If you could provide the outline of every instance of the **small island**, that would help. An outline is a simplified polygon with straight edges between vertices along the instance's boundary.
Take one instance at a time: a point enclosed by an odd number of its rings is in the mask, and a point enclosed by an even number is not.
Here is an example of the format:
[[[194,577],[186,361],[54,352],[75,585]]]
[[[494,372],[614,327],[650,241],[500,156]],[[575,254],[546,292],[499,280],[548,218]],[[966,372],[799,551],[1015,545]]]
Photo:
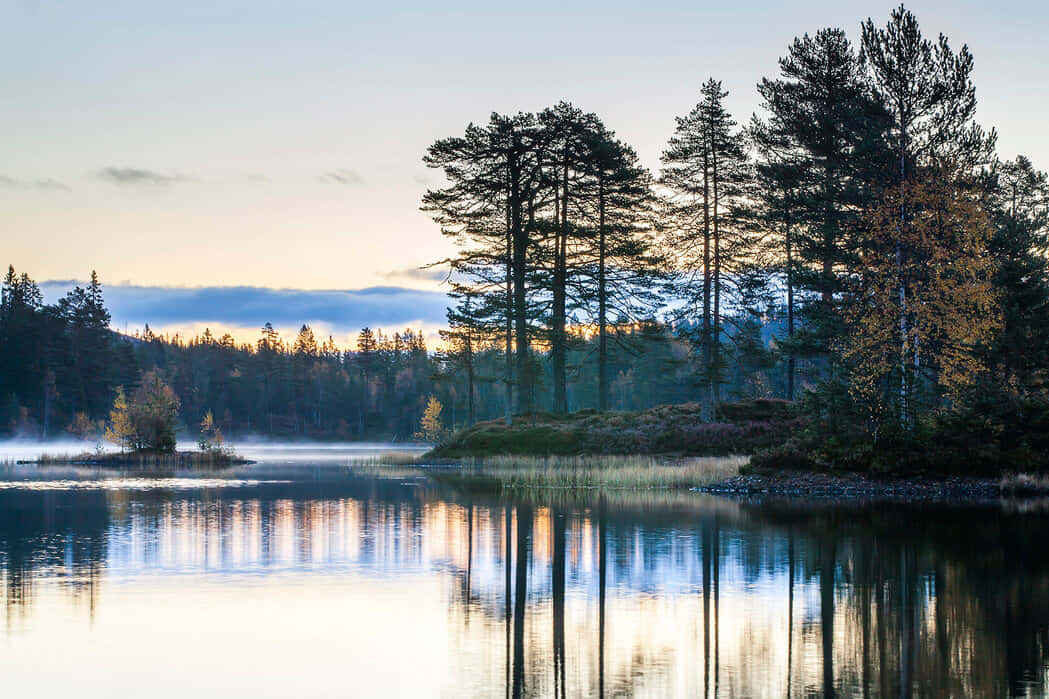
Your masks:
[[[177,450],[176,435],[180,405],[179,398],[154,370],[144,374],[138,387],[129,395],[119,387],[109,417],[104,428],[104,441],[119,446],[120,452],[106,452],[101,441],[95,451],[72,455],[43,454],[38,459],[17,462],[21,464],[56,465],[82,465],[125,468],[221,468],[252,463],[236,454],[227,443],[210,410],[205,414],[199,426],[198,451]]]

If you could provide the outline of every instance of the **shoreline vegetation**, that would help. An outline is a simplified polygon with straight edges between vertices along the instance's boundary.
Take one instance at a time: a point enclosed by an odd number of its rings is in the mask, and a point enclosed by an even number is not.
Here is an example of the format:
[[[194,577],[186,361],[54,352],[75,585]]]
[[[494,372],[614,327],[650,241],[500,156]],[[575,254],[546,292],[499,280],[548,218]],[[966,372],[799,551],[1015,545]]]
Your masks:
[[[724,456],[753,453],[782,444],[803,428],[805,423],[794,404],[784,400],[757,399],[721,404],[717,422],[706,419],[704,406],[697,403],[665,405],[639,411],[609,411],[583,410],[562,416],[539,412],[516,417],[510,426],[501,420],[484,421],[454,433],[427,454],[431,458],[474,457],[520,455],[542,456],[631,455]]]
[[[911,475],[850,472],[826,473],[792,470],[770,471],[750,466],[752,457],[745,455],[691,457],[676,455],[620,455],[598,454],[570,456],[546,455],[498,455],[452,458],[396,452],[353,465],[383,475],[423,474],[440,483],[467,492],[490,493],[511,493],[515,497],[585,496],[621,492],[699,493],[737,499],[768,498],[795,500],[928,502],[933,501],[989,501],[1049,497],[1049,476],[1025,473],[1003,473],[1000,477],[939,474]]]
[[[172,452],[142,451],[119,453],[99,453],[85,452],[78,454],[41,454],[38,458],[17,460],[17,465],[69,465],[123,468],[221,468],[256,463],[227,450],[209,450],[207,451],[176,451]]]
[[[423,467],[435,480],[464,489],[512,491],[545,490],[688,489],[719,495],[750,497],[759,495],[811,498],[926,500],[931,499],[985,499],[1049,495],[1049,478],[1024,468],[1027,459],[1016,459],[1011,470],[1006,459],[981,462],[970,460],[952,465],[933,460],[923,470],[901,459],[899,469],[860,467],[855,461],[839,460],[836,468],[828,460],[782,458],[784,453],[804,454],[800,447],[811,441],[806,420],[797,404],[779,400],[758,399],[720,405],[719,422],[703,422],[704,405],[694,404],[663,406],[641,411],[602,412],[586,410],[559,417],[544,412],[517,416],[510,426],[499,420],[482,422],[452,434],[420,458],[407,455],[395,460],[397,465]],[[905,452],[888,450],[889,457]]]

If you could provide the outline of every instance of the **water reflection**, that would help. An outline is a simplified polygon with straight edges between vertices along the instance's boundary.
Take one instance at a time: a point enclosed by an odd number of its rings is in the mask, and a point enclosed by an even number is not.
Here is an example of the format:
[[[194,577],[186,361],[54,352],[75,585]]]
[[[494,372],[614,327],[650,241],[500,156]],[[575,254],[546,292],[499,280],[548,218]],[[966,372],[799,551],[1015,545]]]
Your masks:
[[[350,675],[361,694],[399,680],[408,643],[435,662],[432,676],[413,677],[412,693],[523,696],[899,696],[987,696],[1046,693],[1049,656],[1049,521],[1041,508],[1023,512],[996,505],[979,507],[870,505],[855,507],[743,504],[698,496],[518,501],[458,494],[409,475],[392,479],[356,474],[341,467],[272,469],[259,465],[229,478],[165,487],[0,488],[0,555],[6,648],[31,661],[61,635],[81,634],[119,654],[142,642],[116,630],[137,607],[125,601],[145,596],[170,635],[188,634],[202,605],[220,615],[232,602],[222,590],[267,600],[236,621],[234,644],[257,637],[293,637],[299,655],[282,654],[284,675],[313,674],[321,688]],[[299,612],[282,623],[269,614],[273,607],[299,608],[310,598],[323,608],[316,614]],[[257,671],[243,678],[237,692],[276,693]],[[360,648],[326,664],[319,660],[346,646],[351,631]],[[0,664],[18,688],[20,664]],[[139,659],[146,671],[164,668],[163,658]],[[194,689],[200,696],[227,694],[216,686]],[[37,647],[31,639],[37,627],[51,635]],[[188,644],[182,654],[211,652]]]

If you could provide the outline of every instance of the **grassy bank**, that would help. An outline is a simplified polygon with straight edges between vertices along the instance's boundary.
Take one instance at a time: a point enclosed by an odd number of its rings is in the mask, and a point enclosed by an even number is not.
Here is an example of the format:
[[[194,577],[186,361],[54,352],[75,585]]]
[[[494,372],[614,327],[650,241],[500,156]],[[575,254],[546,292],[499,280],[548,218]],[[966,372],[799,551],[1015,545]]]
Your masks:
[[[70,465],[124,468],[154,468],[173,469],[196,468],[221,468],[252,463],[248,460],[231,452],[223,451],[202,451],[163,452],[141,451],[140,452],[118,453],[44,454],[34,460],[19,460],[18,464],[53,465]]]
[[[661,406],[641,411],[605,411],[585,410],[563,416],[540,413],[518,416],[510,427],[500,420],[483,422],[459,431],[426,455],[430,458],[449,458],[515,455],[549,456],[610,455],[645,455],[722,456],[751,453],[783,443],[804,425],[793,404],[777,400],[754,400],[720,405],[716,421],[706,421],[700,404]]]
[[[610,456],[606,455],[527,457],[505,456],[471,460],[456,468],[434,469],[428,471],[435,479],[449,484],[476,490],[583,489],[610,490],[681,489],[702,487],[735,476],[749,458],[742,456],[675,458],[651,456]]]

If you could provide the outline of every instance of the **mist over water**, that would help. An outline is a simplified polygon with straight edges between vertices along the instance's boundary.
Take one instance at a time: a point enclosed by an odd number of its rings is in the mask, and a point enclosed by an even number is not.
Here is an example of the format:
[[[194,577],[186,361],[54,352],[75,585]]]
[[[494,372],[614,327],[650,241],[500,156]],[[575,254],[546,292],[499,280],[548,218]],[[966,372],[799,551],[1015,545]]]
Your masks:
[[[408,443],[356,442],[278,442],[248,438],[231,443],[236,453],[248,459],[267,463],[306,464],[349,462],[364,460],[372,460],[385,454],[394,453],[425,453],[431,446]],[[197,445],[185,446],[179,444],[180,449],[189,449]]]
[[[107,452],[116,451],[115,447],[100,441],[94,441],[74,439],[49,440],[43,441],[35,439],[12,439],[10,440],[0,440],[0,463],[10,461],[33,460],[44,454],[80,454],[86,452],[93,452],[99,448]]]
[[[842,695],[998,696],[1011,693],[1046,694],[1049,642],[1049,509],[1037,503],[972,507],[742,503],[690,493],[617,493],[580,499],[558,494],[520,498],[462,493],[412,471],[392,470],[386,477],[353,466],[353,460],[403,448],[398,445],[252,445],[237,449],[259,463],[210,474],[131,474],[86,467],[0,467],[0,673],[11,696],[529,696],[806,696],[833,691]]]
[[[226,443],[238,454],[250,460],[270,463],[305,464],[358,461],[364,459],[373,459],[386,453],[424,453],[431,446],[414,443],[353,442],[284,442],[249,436],[243,438],[230,440]],[[53,455],[77,455],[101,451],[111,453],[118,451],[117,447],[101,440],[62,439],[58,440],[12,439],[0,441],[0,463],[33,460],[44,454]],[[176,448],[181,451],[195,451],[199,446],[194,442],[180,439]]]

